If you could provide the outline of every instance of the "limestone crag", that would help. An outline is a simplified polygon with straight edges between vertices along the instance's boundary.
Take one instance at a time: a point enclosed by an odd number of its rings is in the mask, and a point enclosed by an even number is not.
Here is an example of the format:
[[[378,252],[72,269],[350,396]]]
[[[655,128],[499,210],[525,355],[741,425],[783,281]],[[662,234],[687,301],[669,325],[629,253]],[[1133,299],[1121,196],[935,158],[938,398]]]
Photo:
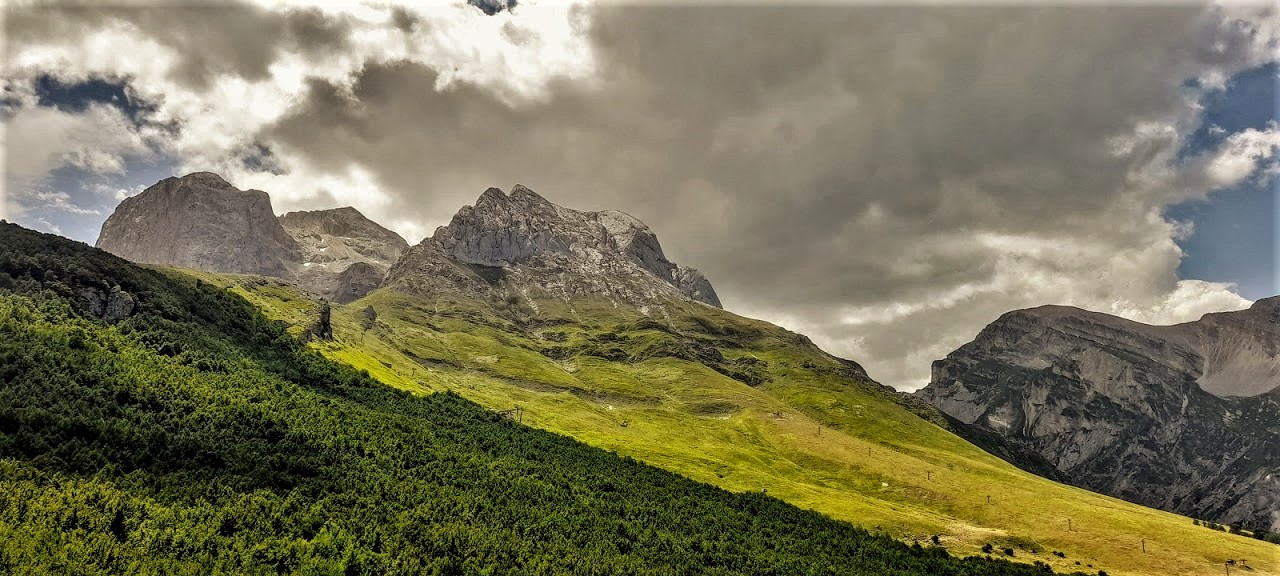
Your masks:
[[[1147,505],[1212,520],[1271,530],[1280,529],[1280,379],[1277,375],[1276,335],[1280,332],[1280,297],[1258,301],[1249,310],[1207,315],[1199,321],[1172,326],[1150,326],[1107,315],[1066,307],[1050,306],[1008,313],[985,328],[977,338],[933,365],[931,383],[916,394],[961,422],[995,433],[1046,458],[1071,483]]]
[[[582,212],[558,206],[524,186],[516,185],[508,195],[496,188],[487,189],[472,206],[462,207],[447,226],[440,227],[431,238],[410,249],[390,273],[387,282],[412,291],[445,280],[452,289],[476,295],[511,289],[525,295],[530,289],[545,297],[569,300],[583,296],[600,296],[621,304],[643,307],[670,299],[691,300],[717,307],[721,304],[709,281],[700,272],[668,261],[656,236],[642,221],[617,211]]]
[[[288,278],[294,274],[301,261],[301,249],[295,240],[283,229],[272,210],[270,199],[265,192],[254,190],[240,191],[214,173],[198,172],[178,178],[166,178],[136,196],[125,199],[105,222],[96,246],[135,262],[186,267],[219,272],[243,273]]]
[[[299,284],[310,291],[337,302],[346,303],[364,296],[379,286],[390,267],[408,247],[407,242],[397,234],[369,220],[353,207],[324,210],[291,212],[279,217],[283,228],[298,242],[302,250],[302,261],[297,276]]]
[[[134,197],[125,199],[105,222],[96,246],[136,262],[193,268],[215,272],[259,275],[286,279],[319,296],[340,302],[350,302],[378,288],[390,267],[409,246],[401,237],[364,217],[352,207],[291,213],[277,219],[267,192],[239,190],[214,173],[198,172],[178,178],[166,178]]]

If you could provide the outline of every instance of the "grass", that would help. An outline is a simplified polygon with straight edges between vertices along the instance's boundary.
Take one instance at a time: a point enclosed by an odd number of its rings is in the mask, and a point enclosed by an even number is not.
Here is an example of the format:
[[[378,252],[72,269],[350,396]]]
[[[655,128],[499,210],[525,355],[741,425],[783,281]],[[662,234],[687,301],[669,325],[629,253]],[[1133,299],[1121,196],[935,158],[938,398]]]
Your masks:
[[[910,412],[877,385],[852,378],[844,366],[795,335],[774,326],[695,304],[674,304],[644,315],[606,302],[537,300],[537,313],[504,313],[501,306],[445,299],[430,301],[384,290],[348,305],[333,307],[334,341],[314,344],[327,356],[364,370],[388,385],[418,393],[451,389],[495,411],[522,407],[522,423],[560,433],[732,491],[764,491],[783,500],[907,540],[929,545],[932,535],[955,554],[978,555],[990,543],[997,557],[1010,547],[1020,561],[1041,560],[1062,571],[1104,571],[1116,575],[1217,575],[1227,560],[1247,560],[1250,574],[1280,574],[1280,549],[1272,544],[1195,527],[1190,519],[1067,486],[1021,471]],[[199,273],[200,278],[226,286],[250,299],[270,316],[300,326],[313,322],[315,304],[280,283]],[[379,318],[369,331],[361,327],[365,306],[374,306]]]

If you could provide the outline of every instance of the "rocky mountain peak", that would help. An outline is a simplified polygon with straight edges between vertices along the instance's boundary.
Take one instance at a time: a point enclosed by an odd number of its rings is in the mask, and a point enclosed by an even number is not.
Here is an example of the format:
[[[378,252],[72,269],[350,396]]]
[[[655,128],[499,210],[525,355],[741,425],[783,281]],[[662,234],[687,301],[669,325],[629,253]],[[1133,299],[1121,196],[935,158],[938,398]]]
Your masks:
[[[535,192],[531,189],[520,184],[515,184],[512,189],[509,195],[512,199],[523,204],[550,204],[550,202],[540,195]]]
[[[983,329],[975,339],[933,364],[931,383],[916,395],[962,422],[999,435],[1046,458],[1074,484],[1144,504],[1226,523],[1238,522],[1268,530],[1280,528],[1280,517],[1269,516],[1280,504],[1280,442],[1275,425],[1280,419],[1280,407],[1273,399],[1280,388],[1280,298],[1261,300],[1247,310],[1206,315],[1198,321],[1169,326],[1153,326],[1071,307],[1049,306],[1007,313]]]
[[[233,190],[237,189],[216,173],[200,171],[202,172],[194,172],[181,177],[174,178],[180,182],[188,184],[194,187]]]
[[[263,191],[237,189],[218,175],[207,172],[196,172],[180,177],[166,178],[135,196],[124,200],[104,224],[96,246],[125,258],[138,262],[195,268],[219,272],[235,272],[281,277],[291,277],[301,257],[299,245],[282,228],[273,211],[269,196]]]
[[[380,285],[388,269],[409,246],[403,238],[364,217],[358,210],[348,207],[325,210],[292,212],[277,219],[266,191],[240,190],[213,172],[195,172],[184,176],[166,178],[134,197],[125,199],[105,222],[97,246],[135,262],[187,267],[217,272],[262,275],[290,280],[325,298],[343,302],[363,296]]]
[[[303,251],[303,260],[298,275],[299,283],[313,292],[340,303],[352,301],[372,291],[380,285],[388,270],[409,246],[402,237],[370,220],[352,206],[333,209],[289,212],[279,218],[284,229],[296,239]]]
[[[473,205],[461,208],[447,226],[440,227],[429,240],[414,248],[414,252],[438,251],[441,257],[464,264],[503,269],[509,281],[519,283],[522,288],[536,287],[555,297],[566,298],[581,295],[599,295],[640,306],[669,297],[689,299],[720,307],[719,301],[709,281],[695,269],[681,267],[667,260],[655,234],[642,221],[618,211],[584,212],[558,206],[527,187],[516,184],[508,194],[494,187],[484,191]],[[409,265],[392,270],[391,277],[402,280],[418,273]],[[439,260],[420,253],[418,261],[438,266]]]

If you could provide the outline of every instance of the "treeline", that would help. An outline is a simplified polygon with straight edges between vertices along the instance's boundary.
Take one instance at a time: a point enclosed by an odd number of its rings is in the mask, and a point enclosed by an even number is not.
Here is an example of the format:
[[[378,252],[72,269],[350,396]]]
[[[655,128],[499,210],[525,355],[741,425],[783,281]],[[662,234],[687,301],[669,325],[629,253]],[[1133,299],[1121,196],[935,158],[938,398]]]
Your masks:
[[[0,223],[0,574],[846,574],[1011,575],[1048,573],[1048,566],[951,556],[940,547],[911,546],[758,494],[733,494],[552,434],[519,426],[449,393],[416,398],[309,351],[237,296],[198,281],[132,265],[78,243]],[[107,323],[83,302],[118,286],[138,302],[127,318]]]
[[[1276,544],[1280,544],[1280,533],[1274,533],[1263,530],[1254,530],[1247,532],[1239,525],[1225,525],[1210,521],[1202,521],[1198,519],[1193,519],[1193,524],[1221,532],[1225,532],[1237,535],[1246,536]]]

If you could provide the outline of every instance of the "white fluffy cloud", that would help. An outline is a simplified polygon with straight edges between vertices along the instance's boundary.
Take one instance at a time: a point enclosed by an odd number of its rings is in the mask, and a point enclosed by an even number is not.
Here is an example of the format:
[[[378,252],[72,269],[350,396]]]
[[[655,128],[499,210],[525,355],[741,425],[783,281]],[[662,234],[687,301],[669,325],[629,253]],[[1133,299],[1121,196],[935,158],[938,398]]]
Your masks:
[[[125,171],[125,157],[151,155],[147,136],[137,130],[117,107],[93,105],[80,112],[67,112],[48,107],[22,106],[4,122],[4,139],[5,173],[0,187],[6,189],[0,196],[7,196],[20,205],[8,208],[15,213],[25,204],[39,205],[67,212],[85,214],[95,212],[75,205],[64,191],[52,192],[45,189],[45,179],[53,169],[63,166],[74,166],[96,174],[119,174]],[[6,203],[0,206],[0,217],[5,217],[4,210]]]
[[[1275,165],[1272,161],[1280,147],[1280,125],[1271,121],[1264,130],[1250,129],[1230,135],[1209,162],[1206,170],[1212,184],[1219,187],[1227,187],[1236,185],[1260,171],[1266,173],[1273,171]]]
[[[73,16],[60,23],[41,22],[59,33],[30,35],[12,42],[4,78],[13,85],[29,85],[34,78],[50,74],[67,83],[95,78],[126,79],[140,100],[156,105],[147,127],[132,126],[112,108],[97,105],[84,114],[67,114],[28,103],[6,122],[9,141],[24,142],[9,155],[8,175],[28,183],[63,164],[106,173],[122,171],[124,155],[145,150],[148,144],[178,161],[178,171],[215,170],[241,186],[267,189],[285,210],[320,201],[355,205],[373,216],[394,216],[376,176],[356,162],[333,166],[311,164],[284,148],[272,151],[279,174],[262,173],[246,167],[241,156],[267,127],[289,114],[316,80],[347,87],[365,66],[405,61],[438,71],[438,91],[464,82],[491,91],[512,107],[546,98],[550,82],[592,77],[594,62],[586,37],[586,18],[578,3],[523,1],[517,9],[491,16],[461,2],[416,3],[400,6],[314,0],[310,2],[258,2],[265,11],[281,18],[318,19],[342,28],[340,47],[308,50],[305,41],[270,54],[262,74],[247,76],[240,70],[209,64],[202,83],[193,84],[187,73],[190,59],[208,48],[195,43],[177,46],[156,33],[166,16],[151,22],[139,17],[141,8]],[[57,10],[33,8],[22,16],[34,21],[63,18]],[[420,235],[423,223],[400,219],[399,230]],[[272,42],[270,38],[245,38],[246,43]],[[181,8],[170,6],[159,11],[182,12]],[[164,126],[179,126],[177,131],[163,131]],[[82,28],[74,21],[85,17]],[[225,10],[248,10],[229,6]]]

